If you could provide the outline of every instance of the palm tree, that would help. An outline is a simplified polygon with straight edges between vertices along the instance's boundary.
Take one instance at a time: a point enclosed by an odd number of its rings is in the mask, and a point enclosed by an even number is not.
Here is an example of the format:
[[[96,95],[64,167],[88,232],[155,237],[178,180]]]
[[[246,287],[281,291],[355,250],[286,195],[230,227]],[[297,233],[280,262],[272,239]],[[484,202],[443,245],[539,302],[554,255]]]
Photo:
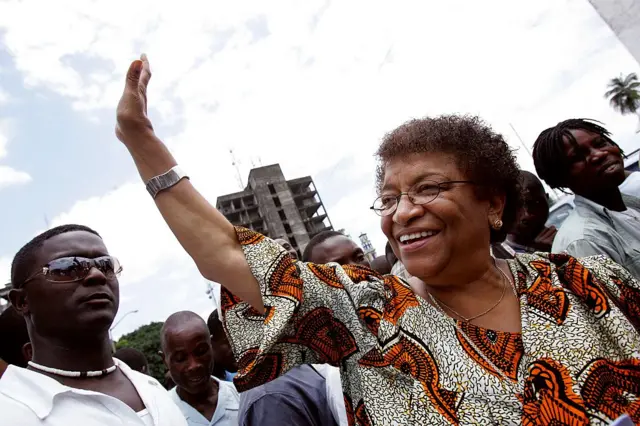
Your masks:
[[[605,93],[605,97],[608,98],[613,109],[624,115],[629,114],[637,114],[640,110],[640,82],[637,75],[634,73],[630,73],[625,77],[621,76],[611,79],[608,85],[609,90]]]

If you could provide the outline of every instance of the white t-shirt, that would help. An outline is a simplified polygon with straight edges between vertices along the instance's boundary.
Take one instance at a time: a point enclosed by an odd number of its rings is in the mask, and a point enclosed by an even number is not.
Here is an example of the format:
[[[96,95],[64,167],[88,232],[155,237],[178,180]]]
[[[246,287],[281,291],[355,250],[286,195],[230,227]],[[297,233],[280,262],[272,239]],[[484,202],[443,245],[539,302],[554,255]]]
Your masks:
[[[0,425],[5,426],[111,426],[115,425],[138,426],[188,426],[180,410],[173,402],[166,391],[154,378],[132,370],[127,365],[116,359],[115,363],[134,386],[146,408],[147,416],[143,411],[137,413],[123,402],[111,396],[97,392],[68,387],[45,375],[21,367],[10,366],[0,380]]]

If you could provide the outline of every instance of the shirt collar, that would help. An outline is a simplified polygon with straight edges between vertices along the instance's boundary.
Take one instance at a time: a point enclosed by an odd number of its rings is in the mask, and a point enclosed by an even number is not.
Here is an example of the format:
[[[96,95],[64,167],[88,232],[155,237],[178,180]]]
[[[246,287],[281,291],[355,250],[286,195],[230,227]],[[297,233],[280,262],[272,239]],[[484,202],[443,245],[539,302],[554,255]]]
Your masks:
[[[42,420],[50,414],[53,408],[54,400],[57,395],[69,392],[84,395],[97,395],[97,392],[74,388],[66,386],[54,379],[43,374],[23,368],[10,365],[0,381],[0,393],[23,404],[28,407]],[[146,399],[147,395],[139,390],[140,383],[134,372],[124,363],[114,357],[114,362],[123,373],[133,384],[154,419],[159,417],[156,409],[151,408],[156,406]],[[148,377],[150,384],[154,385],[155,379]]]
[[[237,392],[233,384],[228,382],[223,381],[214,376],[210,376],[219,384],[218,397],[218,403],[211,422],[213,425],[225,409],[239,410],[239,399],[237,396]],[[192,406],[185,401],[181,399],[177,392],[177,386],[168,391],[170,394],[174,401],[188,406],[191,410],[182,411],[188,421],[191,416],[191,411],[198,412]]]
[[[576,194],[574,197],[574,204],[576,208],[581,208],[579,207],[585,208],[591,211],[596,211],[594,212],[605,214],[607,210],[604,206],[598,204],[582,196]]]
[[[576,194],[574,197],[574,205],[577,207],[582,207],[594,212],[608,216],[611,211],[605,207],[590,200],[582,196]],[[623,201],[627,207],[640,208],[640,200],[639,198],[622,193],[622,197]]]
[[[71,389],[55,380],[43,374],[18,367],[10,365],[0,381],[0,394],[17,401],[28,407],[42,420],[52,411],[54,397],[59,394],[71,391]]]

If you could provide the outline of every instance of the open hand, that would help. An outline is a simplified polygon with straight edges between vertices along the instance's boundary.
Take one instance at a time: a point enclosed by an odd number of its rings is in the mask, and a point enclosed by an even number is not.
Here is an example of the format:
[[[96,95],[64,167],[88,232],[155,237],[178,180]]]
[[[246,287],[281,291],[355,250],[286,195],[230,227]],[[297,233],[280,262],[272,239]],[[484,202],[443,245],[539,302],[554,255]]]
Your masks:
[[[117,114],[116,135],[125,145],[134,144],[137,139],[146,133],[153,132],[153,128],[147,114],[147,87],[151,77],[151,73],[149,63],[147,57],[143,54],[140,59],[132,62],[127,73],[125,87],[121,98],[117,107]]]

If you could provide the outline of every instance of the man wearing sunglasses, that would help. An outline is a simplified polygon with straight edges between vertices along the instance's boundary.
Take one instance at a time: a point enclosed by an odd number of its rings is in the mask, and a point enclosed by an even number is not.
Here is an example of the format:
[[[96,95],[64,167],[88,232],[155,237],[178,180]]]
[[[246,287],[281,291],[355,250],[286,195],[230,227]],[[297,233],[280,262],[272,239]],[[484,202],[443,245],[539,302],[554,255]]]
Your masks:
[[[134,371],[113,358],[109,331],[118,309],[119,299],[119,287],[117,276],[121,270],[118,260],[109,254],[100,236],[89,228],[78,225],[64,225],[42,233],[24,246],[16,255],[12,264],[10,301],[15,308],[25,319],[33,350],[33,356],[26,369],[9,365],[0,382],[0,409],[3,425],[85,425],[89,426],[123,424],[131,425],[186,426],[184,417],[163,388],[155,379]]]

